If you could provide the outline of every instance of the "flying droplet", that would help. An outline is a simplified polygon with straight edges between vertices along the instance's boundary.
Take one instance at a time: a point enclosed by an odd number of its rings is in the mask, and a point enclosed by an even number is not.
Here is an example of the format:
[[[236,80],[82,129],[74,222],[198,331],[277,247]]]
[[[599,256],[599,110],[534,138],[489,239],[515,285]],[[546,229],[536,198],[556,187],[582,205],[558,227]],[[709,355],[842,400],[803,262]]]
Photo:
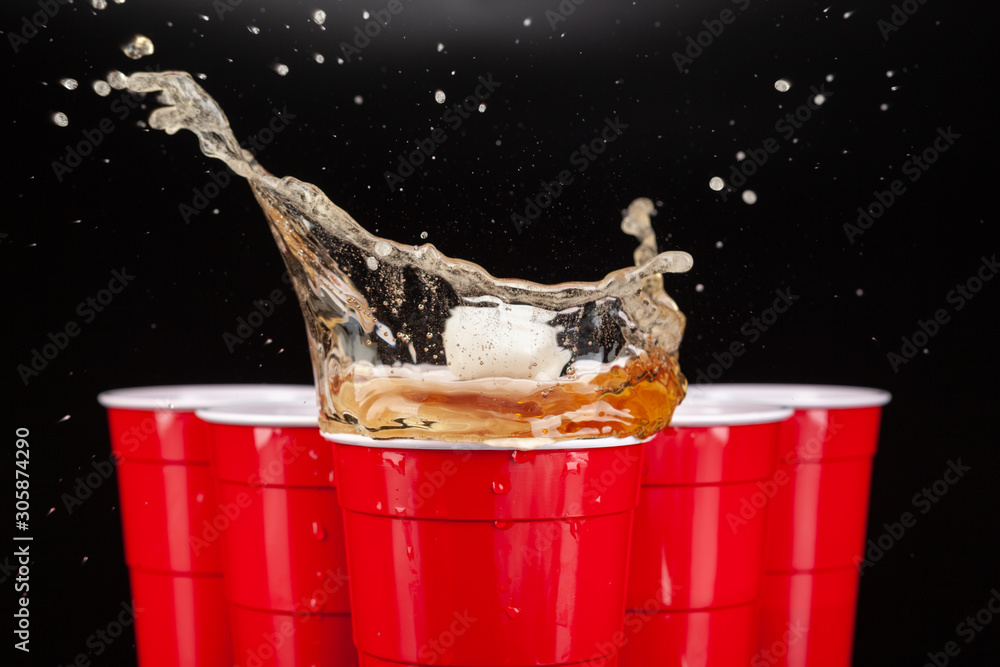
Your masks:
[[[59,80],[60,84],[69,90],[73,90],[77,89],[78,83],[76,79],[70,78],[63,78]]]
[[[254,25],[248,25],[247,28],[249,32],[255,35],[259,34],[260,32],[260,28]]]
[[[695,289],[696,292],[700,293],[704,291],[704,285],[699,283],[700,284],[696,284]]]
[[[274,65],[275,72],[280,76],[285,76],[288,74],[289,70],[288,66],[278,63]]]
[[[438,52],[442,52],[445,48],[445,46],[444,44],[439,42],[437,45],[437,50]]]
[[[721,249],[723,246],[724,245],[722,241],[717,241],[715,245],[715,246],[717,249]]]
[[[312,20],[318,25],[322,26],[325,21],[327,17],[326,13],[323,9],[318,9],[313,12],[312,16]]]
[[[530,27],[532,23],[532,19],[530,17],[523,19],[523,25],[526,27]]]
[[[742,194],[742,199],[746,204],[751,205],[757,202],[757,194],[752,190],[745,190]]]
[[[737,160],[737,161],[741,161],[745,159],[746,159],[746,153],[742,151],[738,151],[735,156]]]
[[[427,239],[428,237],[428,232],[424,231],[420,233],[420,238],[423,239]]]
[[[322,64],[325,62],[325,58],[323,54],[316,52],[318,53],[314,53],[314,58],[317,63]]]
[[[92,87],[95,93],[102,97],[105,97],[109,95],[112,89],[106,81],[92,81]]]
[[[68,126],[69,122],[68,118],[66,114],[62,112],[56,112],[51,115],[51,119],[53,123],[60,127],[64,127]]]
[[[354,98],[354,104],[359,105],[363,104],[363,97],[360,95],[356,95]]]
[[[131,41],[121,47],[124,54],[131,59],[136,60],[154,53],[154,45],[150,39],[140,34],[136,34]]]
[[[721,191],[724,187],[724,182],[722,178],[715,176],[710,179],[709,184],[710,189],[714,191]]]
[[[487,108],[485,103],[481,103],[478,107],[478,111],[481,113],[484,113],[486,109]]]
[[[106,9],[107,5],[106,0],[91,0],[91,4],[93,8],[98,10],[102,10]]]
[[[434,98],[437,103],[442,104],[446,101],[446,94],[441,90],[439,89],[434,92]]]
[[[126,89],[128,77],[120,71],[114,70],[109,72],[106,79],[111,88],[117,90],[122,90]]]
[[[881,111],[886,111],[889,107],[889,105],[885,103],[881,103],[879,107]]]
[[[790,90],[792,83],[788,80],[783,78],[778,80],[774,82],[774,88],[779,92],[786,92]]]
[[[860,288],[855,291],[856,296],[863,296],[864,292],[862,288],[861,290]]]
[[[89,560],[89,556],[84,556],[81,562],[81,565],[86,564],[88,561]]]
[[[826,99],[825,95],[821,94],[817,94],[813,99],[814,105],[819,106],[825,103]]]

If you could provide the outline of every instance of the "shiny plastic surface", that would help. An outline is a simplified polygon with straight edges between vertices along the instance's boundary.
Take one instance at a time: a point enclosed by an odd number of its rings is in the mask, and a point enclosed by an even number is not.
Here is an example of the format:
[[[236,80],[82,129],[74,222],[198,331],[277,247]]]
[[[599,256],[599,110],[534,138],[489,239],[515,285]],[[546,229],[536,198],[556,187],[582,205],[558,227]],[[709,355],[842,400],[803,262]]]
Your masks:
[[[767,571],[772,572],[800,572],[849,566],[862,556],[866,529],[872,462],[870,458],[779,465],[778,470],[788,482],[779,489],[771,504],[772,527],[767,544]]]
[[[223,552],[233,633],[233,653],[238,657],[255,656],[257,665],[292,667],[300,665],[335,667],[357,663],[357,654],[350,636],[350,604],[342,512],[337,500],[332,445],[321,437],[318,428],[245,426],[210,423],[213,465],[217,479]],[[262,638],[266,633],[281,644],[261,648]]]
[[[858,572],[854,566],[837,570],[794,574],[766,574],[764,582],[764,589],[761,597],[757,655],[774,667],[850,667],[851,663],[858,585]]]
[[[769,572],[800,572],[853,565],[855,556],[861,556],[866,526],[872,459],[876,449],[881,407],[796,410],[792,418],[782,425],[776,465],[789,480],[779,491],[773,502],[770,518],[766,567]]]
[[[174,573],[150,572],[134,567],[129,570],[133,600],[137,651],[139,667],[232,667],[233,663],[222,575],[182,575]]]
[[[351,616],[347,614],[283,614],[245,608],[234,604],[230,609],[234,647],[241,647],[234,655],[237,667],[262,667],[266,665],[284,665],[298,667],[358,667],[358,656],[352,642]]]
[[[196,417],[193,411],[114,409],[108,409],[112,448],[115,455],[130,460],[208,464],[210,455],[207,425]]]
[[[209,450],[205,425],[198,421],[192,412],[152,411],[109,408],[108,412],[112,449],[116,457],[126,562],[129,566],[134,604],[145,611],[136,615],[136,643],[140,667],[230,667],[232,663],[222,572],[221,550],[217,539],[202,540],[217,506],[208,456]]]
[[[345,517],[354,630],[363,666],[402,664],[478,666],[571,664],[611,656],[604,664],[614,665],[616,633],[622,632],[628,547],[641,470],[641,444],[590,450],[512,451],[397,450],[338,444],[336,450],[340,498]]]
[[[129,566],[154,571],[222,575],[221,551],[213,521],[219,509],[215,496],[211,469],[207,462],[190,464],[148,462],[125,459],[117,467],[126,560]]]
[[[752,604],[702,611],[655,613],[630,611],[626,614],[625,627],[619,659],[619,667],[724,667],[754,665],[750,661],[755,649],[757,605]]]

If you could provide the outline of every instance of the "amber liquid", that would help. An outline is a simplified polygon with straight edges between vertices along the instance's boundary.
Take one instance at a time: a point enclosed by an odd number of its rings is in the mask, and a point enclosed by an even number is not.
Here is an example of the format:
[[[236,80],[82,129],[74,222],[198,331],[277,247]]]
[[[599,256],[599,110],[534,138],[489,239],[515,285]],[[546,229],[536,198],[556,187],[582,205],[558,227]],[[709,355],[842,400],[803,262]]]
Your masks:
[[[384,377],[338,382],[329,388],[336,396],[343,416],[323,414],[320,421],[322,430],[329,433],[358,433],[364,423],[366,435],[375,438],[409,438],[483,442],[513,438],[532,444],[551,439],[633,436],[642,439],[665,427],[686,391],[686,382],[673,357],[664,354],[659,360],[644,356],[623,366],[616,366],[574,380],[545,383],[497,378],[478,381],[437,381],[414,378]],[[504,444],[518,446],[515,441]]]

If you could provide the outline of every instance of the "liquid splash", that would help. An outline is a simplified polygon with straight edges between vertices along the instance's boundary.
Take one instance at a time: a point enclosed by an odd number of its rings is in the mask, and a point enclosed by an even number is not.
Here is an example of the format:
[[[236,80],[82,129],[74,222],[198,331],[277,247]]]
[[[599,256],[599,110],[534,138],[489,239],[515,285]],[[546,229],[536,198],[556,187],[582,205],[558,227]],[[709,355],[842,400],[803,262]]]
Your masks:
[[[647,198],[630,204],[621,226],[641,242],[635,254],[636,266],[612,272],[600,281],[547,285],[494,277],[476,264],[442,255],[433,245],[407,246],[371,235],[313,185],[288,177],[277,179],[240,147],[221,108],[186,72],[134,73],[123,83],[135,93],[159,92],[160,107],[150,113],[149,126],[173,134],[184,128],[196,134],[204,155],[222,160],[248,182],[266,217],[290,274],[305,317],[321,408],[320,425],[325,433],[358,433],[375,438],[415,438],[490,444],[524,449],[568,439],[633,436],[643,438],[666,426],[687,385],[676,360],[685,320],[663,288],[663,273],[688,271],[693,259],[685,252],[658,252],[649,219],[655,208]]]

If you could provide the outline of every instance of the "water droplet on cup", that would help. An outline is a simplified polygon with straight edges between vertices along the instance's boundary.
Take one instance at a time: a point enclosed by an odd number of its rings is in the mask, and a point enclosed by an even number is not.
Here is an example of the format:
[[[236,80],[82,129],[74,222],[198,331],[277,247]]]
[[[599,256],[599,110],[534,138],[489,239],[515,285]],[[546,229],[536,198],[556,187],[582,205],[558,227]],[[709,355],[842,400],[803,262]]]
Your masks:
[[[525,463],[529,462],[534,459],[535,454],[534,452],[528,451],[517,450],[512,453],[511,459],[516,463]]]
[[[325,540],[327,533],[325,527],[321,524],[317,522],[312,522],[312,533],[315,538],[320,541]]]
[[[514,524],[513,520],[505,519],[499,519],[494,521],[494,527],[500,530],[509,530]]]
[[[322,605],[317,598],[313,597],[308,600],[307,606],[311,612],[318,612],[322,607]]]
[[[521,613],[521,609],[514,606],[509,605],[504,608],[504,610],[508,617],[512,619],[516,619]]]
[[[491,488],[494,494],[500,495],[504,495],[510,492],[510,480],[506,475],[502,475],[493,480]]]

